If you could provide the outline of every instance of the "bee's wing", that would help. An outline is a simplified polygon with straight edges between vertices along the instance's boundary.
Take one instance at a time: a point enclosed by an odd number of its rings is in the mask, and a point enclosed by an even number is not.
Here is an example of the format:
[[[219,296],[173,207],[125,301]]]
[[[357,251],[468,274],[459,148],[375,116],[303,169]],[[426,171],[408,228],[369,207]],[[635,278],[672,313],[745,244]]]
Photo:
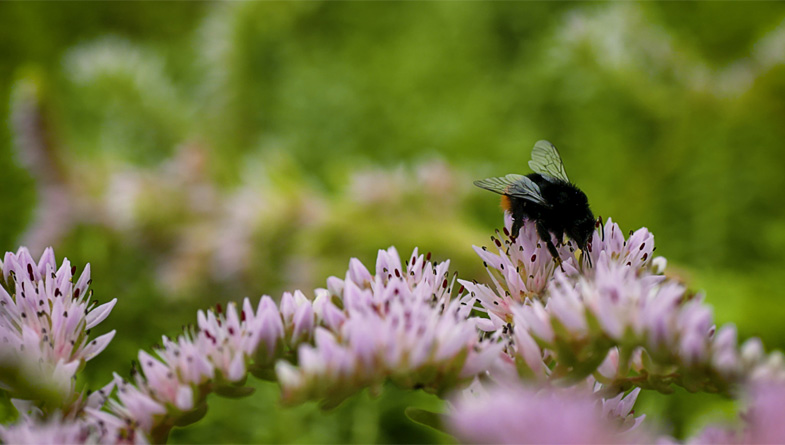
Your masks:
[[[538,185],[525,176],[516,174],[509,174],[503,177],[495,177],[474,181],[474,184],[479,187],[497,193],[524,199],[543,205],[548,205],[542,195]]]
[[[566,182],[569,182],[562,160],[558,151],[554,145],[545,140],[540,140],[535,145],[532,151],[531,160],[528,164],[533,171],[542,175],[546,175]]]

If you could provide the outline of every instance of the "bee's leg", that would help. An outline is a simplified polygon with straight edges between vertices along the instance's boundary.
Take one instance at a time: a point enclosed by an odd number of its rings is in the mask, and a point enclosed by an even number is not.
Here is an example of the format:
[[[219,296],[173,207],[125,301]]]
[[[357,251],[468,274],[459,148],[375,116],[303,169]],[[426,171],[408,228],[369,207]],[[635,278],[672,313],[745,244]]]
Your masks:
[[[541,240],[545,241],[549,251],[551,254],[554,260],[559,266],[564,273],[561,259],[557,250],[552,241],[552,236],[550,232],[544,226],[541,221],[538,221],[536,225],[537,231],[539,236]]]
[[[546,243],[549,250],[549,251],[553,257],[554,261],[558,265],[562,272],[565,272],[564,267],[563,269],[562,261],[560,257],[556,248],[550,239],[546,241]]]
[[[523,218],[519,215],[515,215],[514,213],[513,218],[513,223],[511,229],[510,237],[513,241],[518,238],[519,232],[523,224]]]
[[[560,247],[565,244],[564,243],[564,232],[560,230],[559,230],[552,232],[552,233],[556,240],[555,247]]]
[[[555,259],[554,260],[557,264],[563,273],[565,271],[563,267],[561,258],[558,256],[553,258]],[[549,251],[553,246],[551,243],[549,246]],[[555,250],[555,248],[552,249],[553,250]]]
[[[555,260],[563,273],[564,269],[562,265],[562,261],[556,249],[556,247],[560,247],[564,245],[564,232],[560,230],[557,231],[552,234],[556,237],[556,242],[555,246],[552,243],[548,246],[552,256],[555,251],[556,253]]]

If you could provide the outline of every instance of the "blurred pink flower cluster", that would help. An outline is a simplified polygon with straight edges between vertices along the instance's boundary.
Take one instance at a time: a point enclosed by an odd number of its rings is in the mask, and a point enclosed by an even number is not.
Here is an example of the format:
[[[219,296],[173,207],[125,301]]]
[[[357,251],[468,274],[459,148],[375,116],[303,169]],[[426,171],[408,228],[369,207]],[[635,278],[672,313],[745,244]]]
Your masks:
[[[446,418],[448,427],[460,440],[471,443],[502,443],[513,444],[576,443],[607,444],[645,442],[647,437],[638,427],[645,416],[635,417],[632,408],[641,389],[635,390],[606,401],[598,401],[591,392],[577,387],[560,389],[551,387],[538,389],[521,385],[505,385],[468,391],[455,401],[452,413]]]
[[[703,443],[724,444],[769,444],[782,443],[785,439],[785,383],[768,381],[751,384],[746,395],[746,409],[735,424],[709,425],[689,439],[689,443],[699,444]]]
[[[561,388],[547,387],[541,388],[519,385],[506,385],[468,390],[455,399],[450,412],[445,418],[448,428],[461,441],[471,443],[537,444],[544,443],[571,443],[634,444],[646,443],[677,444],[676,440],[667,436],[658,436],[655,431],[641,426],[644,415],[635,417],[633,406],[641,390],[637,388],[627,393],[621,393],[613,399],[598,401],[594,394],[582,387]],[[782,443],[785,438],[785,386],[782,382],[760,381],[746,386],[744,411],[735,422],[708,425],[686,440],[687,444],[769,444]]]

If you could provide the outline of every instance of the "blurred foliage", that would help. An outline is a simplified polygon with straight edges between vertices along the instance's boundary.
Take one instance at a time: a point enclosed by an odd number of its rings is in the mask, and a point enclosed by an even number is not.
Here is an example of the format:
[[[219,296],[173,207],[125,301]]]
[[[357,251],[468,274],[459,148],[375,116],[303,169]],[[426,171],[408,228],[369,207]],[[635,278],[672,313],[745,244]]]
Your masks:
[[[694,287],[705,290],[720,322],[736,322],[742,338],[759,334],[769,347],[784,347],[781,271],[785,263],[784,149],[785,85],[785,6],[780,3],[665,3],[473,2],[389,3],[384,2],[70,3],[5,2],[0,6],[0,102],[11,104],[0,115],[0,188],[0,244],[8,251],[25,242],[38,249],[49,243],[77,264],[92,263],[97,298],[119,298],[115,311],[100,328],[119,330],[114,342],[87,368],[83,382],[95,387],[109,379],[111,369],[126,373],[136,353],[195,320],[195,309],[219,302],[323,285],[327,275],[344,273],[350,256],[369,262],[377,249],[395,245],[404,256],[416,246],[440,259],[450,258],[462,277],[482,279],[485,275],[469,246],[483,243],[502,218],[495,197],[470,187],[472,179],[526,170],[530,147],[543,137],[559,146],[571,177],[589,196],[595,213],[612,217],[626,229],[648,226],[672,269]],[[242,401],[211,400],[207,419],[172,436],[174,442],[421,442],[449,440],[404,419],[406,404],[438,409],[438,400],[389,390],[378,400],[358,396],[324,417],[312,405],[279,411],[275,386],[260,382],[258,394]],[[683,395],[643,395],[640,404],[651,418],[683,435],[703,421],[704,413],[727,402]]]

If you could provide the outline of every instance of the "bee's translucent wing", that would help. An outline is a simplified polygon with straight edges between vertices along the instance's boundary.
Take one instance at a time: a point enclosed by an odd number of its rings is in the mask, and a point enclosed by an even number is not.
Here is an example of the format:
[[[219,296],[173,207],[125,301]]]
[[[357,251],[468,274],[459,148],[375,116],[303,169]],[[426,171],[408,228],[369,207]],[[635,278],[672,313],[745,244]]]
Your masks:
[[[521,175],[509,174],[503,177],[493,177],[475,181],[473,184],[481,188],[501,194],[507,194],[510,187],[523,176]]]
[[[554,145],[545,140],[540,140],[534,146],[531,157],[532,157],[528,164],[533,171],[542,175],[547,175],[566,182],[569,182],[562,160],[558,151]]]
[[[474,184],[479,187],[497,193],[524,199],[543,205],[548,205],[542,196],[539,186],[527,177],[522,175],[514,174],[509,174],[503,177],[495,177],[474,181]]]

